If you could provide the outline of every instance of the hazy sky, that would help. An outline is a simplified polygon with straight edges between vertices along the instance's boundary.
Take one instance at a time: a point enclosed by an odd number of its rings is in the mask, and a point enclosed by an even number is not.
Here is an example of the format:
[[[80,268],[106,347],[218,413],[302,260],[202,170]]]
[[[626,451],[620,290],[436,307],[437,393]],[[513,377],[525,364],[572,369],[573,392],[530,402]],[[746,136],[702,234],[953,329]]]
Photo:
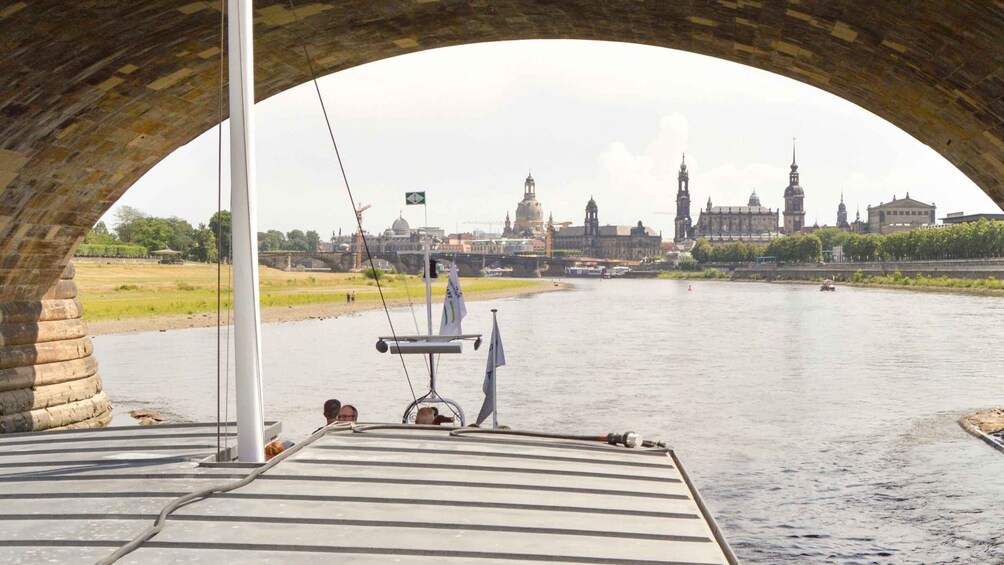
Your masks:
[[[688,53],[638,45],[574,41],[521,41],[446,48],[397,57],[331,75],[319,81],[356,201],[374,206],[364,214],[364,228],[372,233],[386,229],[402,210],[413,227],[424,223],[420,206],[404,207],[405,191],[427,191],[429,223],[451,231],[489,227],[465,222],[501,221],[522,197],[524,178],[531,169],[545,213],[580,226],[588,197],[597,199],[600,224],[633,224],[640,220],[672,238],[680,153],[687,152],[694,223],[710,196],[715,205],[745,205],[754,187],[765,207],[783,207],[783,190],[787,185],[793,138],[797,138],[797,152],[808,222],[833,225],[842,190],[852,221],[856,209],[906,195],[937,205],[939,218],[950,212],[1000,212],[996,205],[964,175],[931,149],[866,110],[815,88],[748,67]],[[354,220],[313,86],[305,84],[257,104],[257,150],[260,230],[315,229],[326,239],[336,230],[352,231]],[[119,202],[158,216],[180,216],[194,223],[206,222],[216,208],[216,129],[172,153],[131,188]],[[115,208],[104,218],[112,225]]]

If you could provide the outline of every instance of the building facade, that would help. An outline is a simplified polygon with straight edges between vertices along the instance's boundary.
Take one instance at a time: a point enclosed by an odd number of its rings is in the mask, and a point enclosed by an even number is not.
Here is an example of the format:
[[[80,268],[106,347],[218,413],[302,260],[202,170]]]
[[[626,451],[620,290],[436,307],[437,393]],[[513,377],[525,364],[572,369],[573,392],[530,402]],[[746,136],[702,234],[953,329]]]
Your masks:
[[[551,245],[553,250],[567,251],[581,256],[602,259],[639,260],[661,254],[662,237],[652,229],[644,226],[640,220],[636,226],[617,226],[611,225],[601,226],[598,219],[598,207],[592,196],[587,204],[584,224],[580,226],[557,227],[552,224]]]
[[[709,197],[706,209],[700,213],[694,232],[695,237],[704,239],[711,243],[746,242],[766,243],[778,236],[779,211],[761,205],[759,197],[754,189],[746,206],[713,206]]]
[[[912,199],[907,192],[905,199],[896,199],[895,194],[891,202],[867,207],[867,225],[866,233],[879,234],[886,234],[926,227],[930,227],[936,225],[936,207],[934,203],[928,204]]]
[[[689,173],[688,174],[684,153],[678,176],[678,188],[676,202],[677,209],[676,212],[674,238],[674,242],[681,242],[693,238],[693,230],[690,212]]]

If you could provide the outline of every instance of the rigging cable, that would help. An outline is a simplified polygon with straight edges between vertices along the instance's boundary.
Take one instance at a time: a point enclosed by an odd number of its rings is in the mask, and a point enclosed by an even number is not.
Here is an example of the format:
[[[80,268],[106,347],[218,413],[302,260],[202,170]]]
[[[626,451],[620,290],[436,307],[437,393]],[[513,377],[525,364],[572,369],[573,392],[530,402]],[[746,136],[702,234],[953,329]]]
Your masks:
[[[216,239],[217,257],[217,315],[216,374],[216,425],[217,458],[221,452],[221,375],[220,371],[221,339],[222,278],[222,147],[224,65],[225,15],[225,0],[221,0],[219,78],[218,103],[218,139],[217,147],[218,151],[217,168],[217,227]],[[229,374],[227,378],[229,383]]]
[[[376,285],[393,339],[397,341],[396,333],[383,290],[379,278],[376,274],[376,266],[368,245],[366,237],[362,229],[361,220],[361,214],[355,213],[357,209],[355,201],[340,154],[316,75],[311,58],[305,42],[300,41],[308,66],[310,80],[314,86],[339,167],[343,181],[356,221],[359,232],[370,267],[373,271]],[[417,403],[418,399],[414,389],[404,357],[399,352],[399,356],[413,400]],[[293,0],[288,0],[293,16],[294,23],[299,24],[300,20],[297,15]]]

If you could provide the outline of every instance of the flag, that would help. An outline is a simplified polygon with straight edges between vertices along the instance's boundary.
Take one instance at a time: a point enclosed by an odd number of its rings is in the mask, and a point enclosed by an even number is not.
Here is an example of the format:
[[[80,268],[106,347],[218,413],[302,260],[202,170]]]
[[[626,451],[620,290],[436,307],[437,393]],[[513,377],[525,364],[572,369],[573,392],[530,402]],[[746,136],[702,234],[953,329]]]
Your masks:
[[[460,287],[457,267],[455,262],[451,267],[448,280],[439,335],[462,335],[461,322],[463,318],[467,313],[463,294]]]
[[[419,205],[426,204],[426,199],[425,192],[423,191],[421,192],[406,192],[406,205]]]
[[[490,342],[486,373],[483,385],[483,391],[485,395],[485,399],[476,421],[479,426],[490,414],[496,411],[496,400],[495,396],[496,384],[495,380],[497,367],[505,365],[505,359],[503,347],[496,320],[493,325],[493,329]]]

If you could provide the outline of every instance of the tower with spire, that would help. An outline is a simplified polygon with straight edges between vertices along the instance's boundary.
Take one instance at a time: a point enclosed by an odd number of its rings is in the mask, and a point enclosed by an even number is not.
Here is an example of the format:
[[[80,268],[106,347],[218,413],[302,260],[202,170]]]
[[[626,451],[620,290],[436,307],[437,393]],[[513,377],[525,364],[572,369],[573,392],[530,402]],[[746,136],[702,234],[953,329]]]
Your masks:
[[[836,226],[840,229],[845,230],[850,230],[850,225],[847,220],[847,211],[843,196],[843,192],[841,192],[841,197],[840,202],[838,206],[837,213],[837,222]]]
[[[685,153],[678,174],[678,190],[676,200],[677,211],[675,221],[675,228],[674,241],[678,243],[687,240],[692,239],[693,235],[692,221],[690,215],[689,175],[685,161]]]
[[[508,211],[507,211],[504,223],[504,228],[502,234],[503,237],[509,238],[514,236],[510,216]]]
[[[538,237],[544,234],[544,221],[541,203],[536,198],[535,181],[530,172],[524,181],[524,197],[517,205],[512,230],[513,236],[524,237]]]
[[[799,175],[795,155],[795,142],[793,138],[793,157],[789,175],[789,184],[784,192],[785,207],[783,212],[784,222],[784,231],[785,235],[793,235],[801,232],[805,226],[804,192],[799,183]]]

